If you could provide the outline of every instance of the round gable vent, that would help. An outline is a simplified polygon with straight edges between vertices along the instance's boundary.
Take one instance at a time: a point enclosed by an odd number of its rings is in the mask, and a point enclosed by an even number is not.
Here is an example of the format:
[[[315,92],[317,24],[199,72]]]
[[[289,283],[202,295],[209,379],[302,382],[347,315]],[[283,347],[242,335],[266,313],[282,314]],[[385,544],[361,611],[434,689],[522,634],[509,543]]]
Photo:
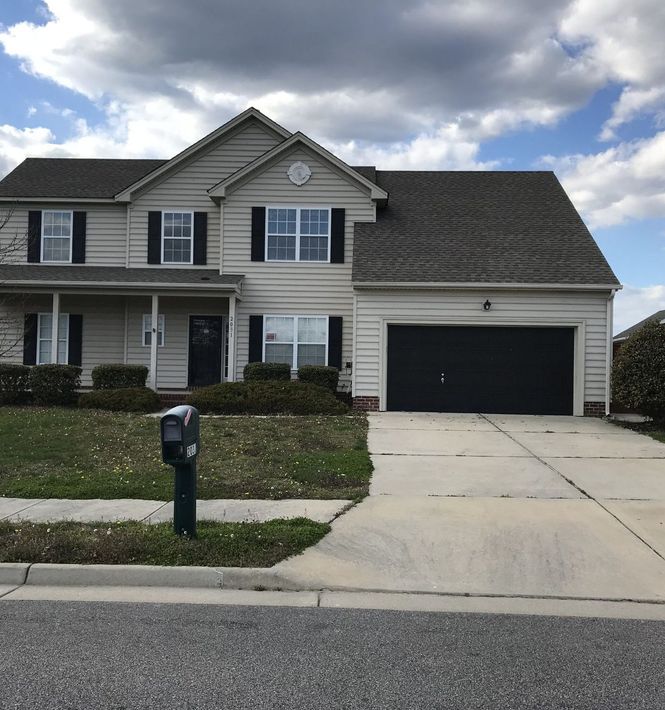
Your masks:
[[[298,186],[305,184],[310,178],[312,173],[308,165],[301,161],[297,161],[290,166],[287,172],[287,174],[291,182]]]

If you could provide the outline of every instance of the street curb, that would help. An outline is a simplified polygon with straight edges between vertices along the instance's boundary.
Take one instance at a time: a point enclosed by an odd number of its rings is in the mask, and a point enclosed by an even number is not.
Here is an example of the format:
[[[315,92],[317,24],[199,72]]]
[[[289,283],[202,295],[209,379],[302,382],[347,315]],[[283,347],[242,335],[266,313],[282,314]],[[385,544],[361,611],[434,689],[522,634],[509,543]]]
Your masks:
[[[26,581],[28,571],[31,565],[30,563],[0,563],[0,584],[5,585],[23,585]]]
[[[33,564],[29,570],[24,584],[29,585],[70,586],[153,586],[183,588],[219,588],[221,584],[221,574],[222,570],[210,567],[177,567],[130,565],[88,565],[66,564]]]

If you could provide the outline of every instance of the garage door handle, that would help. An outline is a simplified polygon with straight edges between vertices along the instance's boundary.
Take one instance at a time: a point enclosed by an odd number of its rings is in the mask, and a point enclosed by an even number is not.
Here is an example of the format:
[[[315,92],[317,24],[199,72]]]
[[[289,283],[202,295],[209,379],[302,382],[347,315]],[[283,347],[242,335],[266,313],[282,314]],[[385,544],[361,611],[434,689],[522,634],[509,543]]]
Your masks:
[[[441,374],[441,378],[440,380],[443,385],[445,382],[445,373],[442,372]]]

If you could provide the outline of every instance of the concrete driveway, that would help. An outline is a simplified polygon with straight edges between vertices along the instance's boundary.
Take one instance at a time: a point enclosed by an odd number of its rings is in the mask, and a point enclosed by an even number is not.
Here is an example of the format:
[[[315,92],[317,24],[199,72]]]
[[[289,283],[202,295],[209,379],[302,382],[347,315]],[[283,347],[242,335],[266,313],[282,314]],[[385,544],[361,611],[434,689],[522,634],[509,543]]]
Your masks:
[[[509,416],[502,415],[381,413],[370,416],[369,446],[375,469],[369,497],[333,523],[332,533],[316,546],[276,567],[283,576],[297,584],[317,588],[343,588],[459,594],[665,601],[665,444],[599,420],[570,417]]]

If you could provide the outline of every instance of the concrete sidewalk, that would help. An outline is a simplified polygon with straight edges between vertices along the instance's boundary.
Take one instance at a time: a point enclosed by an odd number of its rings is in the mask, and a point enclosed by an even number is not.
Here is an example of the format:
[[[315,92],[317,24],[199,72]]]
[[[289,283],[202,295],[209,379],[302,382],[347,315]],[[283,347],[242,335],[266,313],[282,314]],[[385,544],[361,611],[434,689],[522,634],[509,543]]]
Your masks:
[[[40,522],[70,521],[83,522],[114,522],[124,520],[143,521],[149,523],[165,522],[173,519],[173,502],[135,499],[98,500],[28,499],[0,497],[0,520]],[[200,520],[210,520],[222,522],[261,522],[273,519],[303,517],[319,522],[330,522],[351,504],[348,500],[289,499],[279,500],[253,500],[221,499],[217,500],[198,500],[197,505],[197,515]]]
[[[665,444],[600,420],[565,417],[384,413],[370,416],[369,446],[375,468],[369,497],[333,523],[331,534],[301,555],[282,562],[272,569],[296,588],[381,591],[621,600],[665,601]]]

